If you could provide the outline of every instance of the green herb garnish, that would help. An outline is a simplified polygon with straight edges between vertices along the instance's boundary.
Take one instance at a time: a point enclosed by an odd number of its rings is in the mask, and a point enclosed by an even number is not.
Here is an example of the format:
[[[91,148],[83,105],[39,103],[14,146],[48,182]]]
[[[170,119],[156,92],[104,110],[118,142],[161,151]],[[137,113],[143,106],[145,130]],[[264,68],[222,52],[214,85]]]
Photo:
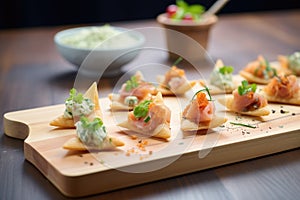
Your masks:
[[[145,124],[146,123],[150,121],[151,117],[150,116],[146,116],[148,117],[144,119]]]
[[[254,84],[249,85],[248,81],[244,80],[240,83],[242,84],[238,87],[238,91],[239,95],[242,95],[240,96],[247,94],[247,93],[253,91],[251,92],[255,92],[257,88],[257,86],[258,85]]]
[[[289,69],[291,69],[295,74],[299,74],[300,73],[299,69],[300,71],[300,52],[294,52],[294,53],[288,56],[287,55],[289,65]]]
[[[209,97],[208,101],[212,101],[212,98],[208,87],[206,86],[204,86],[205,88],[198,91],[193,95],[192,100],[194,99],[199,92],[206,92],[207,93]]]
[[[145,100],[143,101],[138,105],[134,108],[133,113],[136,118],[139,118],[147,116],[149,110],[149,106],[152,101],[150,100]]]
[[[258,128],[255,126],[250,124],[246,124],[240,123],[230,122],[230,124],[235,125],[247,127],[252,128]]]
[[[69,93],[70,95],[70,97],[65,100],[67,101],[71,101],[71,100],[79,104],[81,104],[84,99],[84,98],[83,94],[78,92],[78,94],[75,88],[72,88]]]
[[[96,118],[92,121],[89,121],[89,119],[87,117],[83,116],[80,119],[81,124],[82,122],[82,127],[85,129],[87,129],[95,131],[102,127],[103,126],[103,122],[100,118]],[[104,127],[103,129],[104,133],[106,131]]]
[[[259,71],[259,68],[261,67],[257,67],[254,72],[254,74],[256,77]]]
[[[277,72],[276,69],[272,68],[270,65],[269,61],[265,59],[266,68],[264,72],[264,77],[267,78],[271,78],[269,76],[269,72],[272,72],[272,76],[277,76]]]
[[[224,75],[226,74],[230,74],[233,73],[234,69],[232,66],[224,66],[220,68],[219,67],[219,72]]]
[[[183,59],[182,57],[179,57],[173,64],[172,66],[175,66],[179,64]]]
[[[174,17],[172,18],[177,19],[183,19],[186,15],[190,15],[194,18],[192,19],[199,19],[201,14],[203,14],[205,10],[205,7],[199,4],[196,4],[190,5],[186,2],[183,0],[177,0],[176,3],[176,4],[178,8],[176,13]]]
[[[136,76],[133,76],[130,78],[131,79],[126,81],[126,85],[125,90],[128,92],[137,87],[138,87],[139,84],[138,84]]]
[[[257,69],[255,71],[254,73],[256,76],[259,70],[259,69],[262,65],[263,67],[265,64],[266,68],[262,71],[264,78],[268,79],[274,76],[277,76],[277,73],[276,69],[271,67],[269,61],[265,59],[264,58],[264,62],[260,62],[260,67],[255,68]],[[271,74],[271,75],[268,74],[272,73]]]

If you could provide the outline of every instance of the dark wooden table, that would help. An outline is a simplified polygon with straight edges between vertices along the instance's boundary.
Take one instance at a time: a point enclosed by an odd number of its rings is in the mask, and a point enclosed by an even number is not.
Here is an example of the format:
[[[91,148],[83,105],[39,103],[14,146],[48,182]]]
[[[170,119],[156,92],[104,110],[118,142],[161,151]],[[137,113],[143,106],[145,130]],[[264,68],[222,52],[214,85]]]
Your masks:
[[[296,149],[288,151],[198,172],[142,185],[115,191],[90,197],[90,199],[228,199],[296,199],[300,196],[300,149]],[[47,27],[15,30],[0,30],[0,119],[1,123],[5,112],[62,103],[66,97],[69,89],[73,86],[77,70],[70,64],[62,59],[56,50],[53,41],[53,37],[56,32],[68,27]],[[208,51],[213,60],[220,58],[227,64],[235,67],[238,72],[246,63],[256,58],[258,54],[263,54],[268,60],[276,60],[277,54],[289,54],[300,50],[300,10],[260,13],[235,14],[220,16],[218,24],[212,29]],[[66,199],[33,165],[24,159],[23,150],[23,141],[4,136],[2,122],[0,126],[0,199]],[[129,28],[152,27],[159,26],[154,20],[123,23],[111,23],[115,25]],[[106,78],[101,81],[100,87],[101,95],[105,96],[115,84],[116,78]]]

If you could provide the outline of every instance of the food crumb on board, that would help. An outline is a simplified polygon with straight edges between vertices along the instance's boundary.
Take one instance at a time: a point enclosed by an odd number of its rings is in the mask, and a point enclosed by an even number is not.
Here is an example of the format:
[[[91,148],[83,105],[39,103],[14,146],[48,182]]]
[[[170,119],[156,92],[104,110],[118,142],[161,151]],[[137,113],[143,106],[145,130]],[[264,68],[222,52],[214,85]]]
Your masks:
[[[242,134],[243,135],[252,133],[249,131],[247,131],[243,129],[241,130]]]
[[[130,135],[130,136],[132,140],[136,140],[137,138],[137,136],[135,135]]]
[[[281,114],[285,114],[290,112],[289,111],[281,109],[280,112]]]
[[[148,145],[148,141],[146,140],[139,140],[137,145],[136,145],[138,148],[139,149],[142,151],[146,151],[145,146]]]
[[[151,150],[147,151],[146,148],[146,147],[149,143],[148,140],[143,139],[139,139],[135,147],[133,147],[127,150],[126,151],[125,155],[129,157],[130,156],[133,154],[139,155],[139,159],[142,160],[149,157],[149,156],[153,154],[153,151]]]
[[[126,152],[126,156],[130,156],[131,154],[136,153],[136,151],[134,147],[132,148],[127,150]]]
[[[89,162],[85,161],[84,164],[86,165],[93,166],[95,164],[93,162]],[[103,164],[104,163],[101,159],[100,163]]]
[[[236,119],[237,121],[241,119],[242,119],[242,117],[238,115],[235,117],[235,121]]]

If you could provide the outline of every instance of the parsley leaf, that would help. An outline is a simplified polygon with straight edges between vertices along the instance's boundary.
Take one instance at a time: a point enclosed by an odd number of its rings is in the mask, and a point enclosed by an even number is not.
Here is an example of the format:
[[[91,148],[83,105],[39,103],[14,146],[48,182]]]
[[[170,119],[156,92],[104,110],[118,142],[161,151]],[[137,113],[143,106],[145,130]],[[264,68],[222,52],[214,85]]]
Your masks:
[[[144,117],[148,114],[149,108],[149,106],[152,101],[150,100],[146,100],[142,101],[139,105],[134,108],[133,113],[136,118]]]
[[[177,6],[181,8],[186,9],[189,7],[188,3],[187,3],[183,0],[177,0],[176,3]]]
[[[176,19],[181,19],[184,15],[188,13],[194,16],[200,16],[205,11],[205,7],[199,4],[196,4],[190,5],[186,2],[183,0],[177,0],[176,3],[177,7],[178,5],[178,10],[180,10],[180,11],[176,17],[178,18]]]
[[[190,13],[199,15],[203,13],[205,10],[205,9],[202,5],[196,4],[192,5],[190,5],[188,9],[188,10]]]
[[[255,92],[257,88],[257,86],[258,85],[254,84],[249,85],[248,81],[244,80],[243,80],[241,84],[238,88],[238,92],[240,96],[241,94],[241,96],[246,94],[252,91],[253,92]]]
[[[81,104],[84,99],[84,98],[83,94],[79,93],[78,91],[78,94],[75,88],[72,88],[70,91],[70,97],[65,100],[67,101],[71,101],[71,100],[79,104]]]
[[[138,85],[137,77],[135,76],[133,76],[130,78],[131,79],[126,81],[126,85],[125,90],[128,92],[137,87],[138,87],[139,83]]]
[[[235,69],[231,66],[224,66],[220,68],[219,67],[219,72],[224,75],[227,74],[231,74],[234,70]]]
[[[96,118],[92,121],[89,121],[87,117],[83,116],[80,119],[83,128],[88,129],[95,131],[102,127],[103,126],[103,122],[100,118]],[[104,129],[103,129],[104,131],[106,130]]]

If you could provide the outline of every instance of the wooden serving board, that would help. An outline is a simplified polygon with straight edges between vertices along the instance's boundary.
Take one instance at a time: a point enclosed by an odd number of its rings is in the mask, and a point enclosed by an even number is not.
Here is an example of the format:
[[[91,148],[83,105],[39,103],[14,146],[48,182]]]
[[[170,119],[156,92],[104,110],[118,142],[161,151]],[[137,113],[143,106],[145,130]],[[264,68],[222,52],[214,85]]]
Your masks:
[[[180,113],[191,98],[178,99],[173,97],[164,98],[166,105],[172,109],[171,123],[172,137],[168,142],[156,139],[143,137],[130,132],[124,133],[116,124],[126,118],[126,112],[116,112],[112,113],[109,109],[110,101],[106,98],[100,100],[104,116],[103,120],[108,132],[118,137],[125,142],[125,146],[113,151],[85,152],[68,151],[62,148],[63,143],[75,135],[75,129],[58,129],[49,125],[50,121],[64,112],[64,104],[6,113],[4,117],[4,131],[9,136],[24,139],[24,150],[25,158],[35,166],[66,196],[77,197],[89,195],[108,191],[166,178],[249,159],[290,149],[300,147],[300,134],[299,130],[300,112],[300,107],[287,105],[272,104],[268,105],[272,111],[269,116],[262,118],[247,117],[228,112],[216,102],[218,115],[224,115],[228,120],[223,126],[209,131],[206,135],[191,133],[187,134],[180,131]],[[248,123],[257,127],[252,128],[233,125],[229,122]]]

